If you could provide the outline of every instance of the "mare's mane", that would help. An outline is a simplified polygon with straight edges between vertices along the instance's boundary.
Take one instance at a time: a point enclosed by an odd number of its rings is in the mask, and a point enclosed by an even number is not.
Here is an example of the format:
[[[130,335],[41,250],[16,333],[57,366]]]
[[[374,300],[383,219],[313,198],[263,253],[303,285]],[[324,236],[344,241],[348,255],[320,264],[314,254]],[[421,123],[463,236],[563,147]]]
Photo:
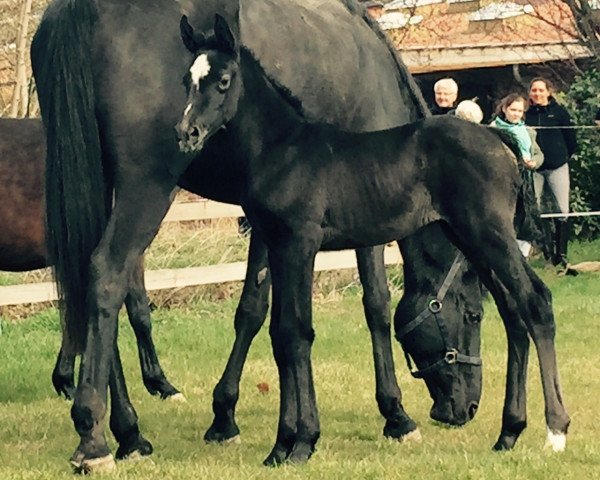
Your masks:
[[[268,74],[263,66],[250,49],[244,46],[240,46],[240,55],[246,55],[248,60],[264,79],[268,85],[272,87],[277,94],[288,104],[301,119],[306,121],[307,117],[301,101],[298,97],[293,94],[290,89],[283,85],[270,75]],[[240,66],[242,66],[242,58],[240,57]]]

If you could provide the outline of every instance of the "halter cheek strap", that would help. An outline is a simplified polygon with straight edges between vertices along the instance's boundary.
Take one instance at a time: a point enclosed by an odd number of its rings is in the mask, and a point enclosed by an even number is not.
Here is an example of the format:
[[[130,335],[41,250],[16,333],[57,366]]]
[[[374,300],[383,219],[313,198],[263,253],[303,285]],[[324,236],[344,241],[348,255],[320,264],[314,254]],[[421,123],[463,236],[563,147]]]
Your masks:
[[[431,316],[433,316],[441,332],[445,347],[446,352],[443,358],[423,369],[419,370],[414,368],[409,354],[405,351],[404,353],[411,375],[415,378],[422,378],[426,375],[433,372],[446,365],[451,365],[457,363],[476,365],[481,365],[482,361],[480,357],[470,356],[460,353],[456,348],[448,348],[447,343],[448,333],[442,319],[437,314],[443,309],[443,301],[465,258],[461,251],[455,258],[435,298],[430,300],[427,307],[413,320],[397,331],[396,335],[399,340],[415,329],[427,319]]]

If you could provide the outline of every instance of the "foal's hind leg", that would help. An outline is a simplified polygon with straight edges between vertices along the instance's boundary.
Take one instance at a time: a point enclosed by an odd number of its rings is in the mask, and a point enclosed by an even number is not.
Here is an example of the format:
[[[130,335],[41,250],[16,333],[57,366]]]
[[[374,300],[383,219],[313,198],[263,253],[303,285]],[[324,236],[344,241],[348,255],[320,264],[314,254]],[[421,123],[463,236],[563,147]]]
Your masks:
[[[509,220],[497,225],[483,219],[477,219],[476,223],[470,224],[464,223],[464,217],[455,224],[463,223],[459,228],[453,229],[471,262],[476,266],[491,292],[499,308],[509,334],[508,341],[513,343],[509,348],[516,348],[514,355],[526,355],[526,348],[515,345],[516,338],[513,332],[518,331],[523,320],[535,344],[539,360],[545,403],[545,414],[548,431],[548,440],[555,451],[564,449],[567,431],[570,420],[562,401],[554,341],[555,335],[555,324],[551,304],[551,295],[549,290],[528,265],[518,249],[514,236],[508,233],[513,231]],[[508,412],[513,411],[511,405],[519,405],[518,389],[507,389],[507,396],[505,400],[505,424],[495,448],[510,448],[515,442],[518,435],[525,425],[519,426],[518,415],[514,420]],[[520,365],[513,364],[514,371],[509,370],[507,381],[517,378],[524,384],[526,362],[520,361]],[[497,280],[490,280],[491,271]]]
[[[251,343],[263,324],[265,319],[268,307],[268,298],[270,287],[270,274],[268,268],[267,249],[264,243],[255,233],[251,235],[247,269],[243,291],[236,311],[234,324],[236,336],[235,341],[224,372],[213,392],[213,404],[214,420],[203,438],[208,442],[236,442],[239,438],[239,429],[235,421],[235,409],[239,396],[239,386],[243,368]]]
[[[505,391],[505,401],[503,411],[501,433],[494,447],[495,450],[508,450],[514,446],[519,436],[527,426],[526,399],[527,368],[530,342],[526,324],[519,318],[514,318],[514,321],[505,321],[511,317],[517,309],[509,294],[492,274],[486,278],[492,285],[490,291],[501,291],[494,297],[498,299],[497,306],[503,320],[508,340],[508,350],[507,373]],[[507,299],[512,305],[506,304]]]
[[[143,261],[142,257],[131,278],[128,293],[125,299],[125,304],[130,322],[136,336],[139,357],[143,381],[149,393],[153,395],[157,394],[163,399],[186,400],[183,396],[167,379],[160,365],[152,337],[152,326],[150,313],[149,300],[145,289]]]
[[[383,433],[387,437],[401,440],[406,439],[420,439],[420,435],[416,424],[405,411],[402,405],[402,394],[397,382],[391,345],[390,298],[384,262],[384,246],[357,249],[356,254],[359,273],[363,289],[363,304],[372,342],[376,382],[376,398],[379,409],[386,421]]]

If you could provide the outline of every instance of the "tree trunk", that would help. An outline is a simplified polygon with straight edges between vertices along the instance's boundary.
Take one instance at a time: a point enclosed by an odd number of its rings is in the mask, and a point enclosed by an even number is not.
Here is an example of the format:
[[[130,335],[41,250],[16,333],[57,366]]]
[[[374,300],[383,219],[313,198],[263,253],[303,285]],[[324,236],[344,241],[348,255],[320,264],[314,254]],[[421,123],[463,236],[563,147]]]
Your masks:
[[[20,15],[17,39],[16,60],[16,72],[15,77],[16,83],[13,92],[11,103],[10,117],[24,116],[28,106],[28,97],[27,60],[28,47],[27,49],[28,26],[31,10],[32,0],[23,0]]]

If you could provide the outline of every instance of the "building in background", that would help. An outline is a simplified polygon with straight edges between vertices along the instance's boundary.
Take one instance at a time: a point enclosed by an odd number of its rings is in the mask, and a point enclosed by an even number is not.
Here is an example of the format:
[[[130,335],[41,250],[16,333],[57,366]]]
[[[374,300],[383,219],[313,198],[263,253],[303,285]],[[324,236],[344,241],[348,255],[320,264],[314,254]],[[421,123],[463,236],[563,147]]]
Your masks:
[[[590,57],[590,51],[579,42],[571,13],[565,3],[555,0],[496,1],[492,0],[406,0],[380,1],[367,0],[363,2],[371,14],[386,32],[420,85],[427,100],[431,103],[433,85],[438,78],[452,76],[460,85],[459,99],[477,97],[488,119],[496,101],[510,91],[524,89],[530,78],[542,74],[554,77],[560,87],[561,82],[569,82],[574,72],[573,65]],[[600,13],[600,0],[592,0],[589,5]]]

